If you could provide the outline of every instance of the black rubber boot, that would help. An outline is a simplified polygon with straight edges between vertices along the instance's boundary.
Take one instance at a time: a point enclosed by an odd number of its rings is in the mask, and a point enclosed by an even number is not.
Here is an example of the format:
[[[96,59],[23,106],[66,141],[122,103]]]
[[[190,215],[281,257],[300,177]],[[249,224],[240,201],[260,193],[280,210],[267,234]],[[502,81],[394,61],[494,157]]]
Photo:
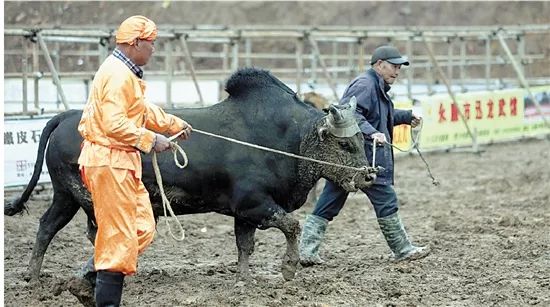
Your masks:
[[[396,262],[406,260],[414,260],[426,257],[430,252],[430,248],[427,246],[414,246],[410,241],[408,237],[398,213],[398,212],[386,217],[378,219],[379,226],[386,240],[388,245],[392,251]]]
[[[77,274],[77,275],[70,279],[68,283],[68,289],[79,301],[83,305],[87,307],[96,307],[95,297],[94,293],[95,289],[97,272],[95,271],[94,264],[94,257],[92,256],[83,267]]]
[[[301,235],[299,247],[300,259],[300,263],[304,266],[309,266],[321,264],[325,262],[319,257],[319,249],[323,239],[324,239],[325,233],[328,226],[328,220],[315,215],[308,215],[304,224]]]
[[[95,296],[97,307],[116,307],[120,306],[123,288],[124,274],[117,272],[111,272],[102,270],[97,273]]]

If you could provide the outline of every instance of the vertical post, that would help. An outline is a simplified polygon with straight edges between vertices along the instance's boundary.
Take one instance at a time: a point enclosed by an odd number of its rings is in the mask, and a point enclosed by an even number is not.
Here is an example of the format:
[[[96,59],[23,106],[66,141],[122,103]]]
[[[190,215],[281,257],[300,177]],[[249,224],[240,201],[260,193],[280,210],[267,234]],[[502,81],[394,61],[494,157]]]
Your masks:
[[[70,109],[70,108],[66,100],[66,98],[63,90],[60,83],[60,79],[56,69],[55,68],[49,52],[46,44],[44,41],[42,36],[40,32],[37,32],[36,35],[37,38],[41,48],[43,52],[48,66],[52,74],[52,77],[55,84],[58,92],[58,96],[61,98],[61,102],[62,102],[66,110]]]
[[[99,42],[98,46],[99,54],[100,58],[98,62],[100,63],[104,61],[108,56],[109,54],[108,48],[109,40],[108,38],[102,37]]]
[[[466,60],[466,42],[465,40],[462,36],[460,39],[460,55],[461,59],[460,64],[460,82],[461,90],[462,92],[466,92],[465,81],[466,76],[465,72]]]
[[[86,54],[84,57],[85,64],[84,69],[88,71],[90,71],[94,69],[92,65],[92,62],[90,56],[91,52],[90,51],[90,44],[86,44],[82,45],[82,52]]]
[[[28,110],[28,98],[27,94],[28,86],[27,80],[28,82],[28,43],[27,39],[23,39],[22,42],[23,51],[22,60],[22,90],[23,114],[27,114]]]
[[[229,69],[229,44],[227,43],[223,43],[223,51],[222,49],[223,55],[222,64],[222,68],[226,73]]]
[[[238,69],[239,65],[239,42],[236,38],[235,40],[232,40],[232,62],[231,66],[233,71],[235,71]]]
[[[312,48],[310,56],[310,77],[315,83],[317,80],[317,58]]]
[[[39,110],[40,109],[39,104],[39,81],[41,77],[42,73],[40,72],[39,61],[39,47],[37,43],[36,42],[32,44],[33,60],[33,69],[34,81],[33,79],[34,106],[35,110]]]
[[[412,100],[413,99],[412,94],[412,88],[414,71],[413,69],[414,65],[409,65],[406,70],[407,82],[407,95],[410,100]],[[412,57],[413,51],[413,45],[412,47],[413,41],[413,37],[410,37],[406,42],[406,50],[408,58]]]
[[[295,43],[296,47],[296,91],[299,96],[301,93],[302,74],[303,68],[303,37],[302,39],[301,37],[296,39]]]
[[[185,61],[186,59],[185,54],[183,54],[181,46],[178,44],[177,43],[174,47],[175,50],[174,57],[175,62],[177,58],[177,63],[178,64],[174,63],[179,71],[183,71],[182,72],[186,70],[186,66]],[[181,56],[182,59],[183,57],[183,60],[179,60]]]
[[[348,83],[352,80],[355,74],[354,71],[353,58],[354,54],[354,50],[355,44],[351,42],[347,44],[348,48],[347,64],[348,70],[347,76],[348,78]]]
[[[519,66],[523,75],[525,75],[525,68],[524,64],[525,52],[525,39],[523,35],[521,34],[517,36],[517,55],[518,61],[520,65]]]
[[[52,58],[55,69],[55,70],[59,72],[60,70],[60,53],[59,55],[60,50],[60,46],[59,42],[55,42],[54,45],[54,49],[52,53]],[[56,94],[57,99],[56,103],[56,107],[59,108],[59,102],[60,104],[59,97],[61,97],[58,87],[57,89],[56,87],[57,96]]]
[[[246,38],[245,41],[245,64],[247,67],[251,67],[252,66],[251,55],[252,44],[250,38]]]
[[[333,42],[332,45],[332,65],[333,69],[332,73],[332,77],[336,79],[338,76],[338,69],[337,71],[338,65],[338,58],[337,60],[338,52],[338,44],[337,42]]]
[[[201,105],[205,105],[203,97],[196,77],[192,56],[187,44],[187,37],[185,36],[180,36],[180,41],[188,63],[187,63],[190,70],[192,79],[194,83]],[[226,44],[223,45],[226,46]]]
[[[434,82],[433,70],[433,66],[427,65],[426,66],[426,81],[428,93],[430,95],[434,94],[433,86],[432,86]],[[432,49],[432,43],[425,40],[425,44],[428,46],[426,47]],[[434,60],[436,61],[435,58],[434,56]],[[437,64],[432,64],[435,65]]]
[[[229,43],[223,43],[222,48],[222,69],[224,73],[225,74],[229,74]],[[223,77],[222,75],[219,81],[219,97],[223,100],[224,96],[225,98],[227,94],[225,91]]]
[[[454,58],[453,54],[454,44],[454,38],[448,38],[448,42],[447,40],[448,46],[448,53],[447,70],[447,74],[449,77],[449,82],[452,86],[453,74],[453,62]]]
[[[364,52],[365,48],[364,40],[361,38],[359,38],[357,44],[358,42],[358,49],[359,47],[358,54],[358,65],[359,73],[362,73],[364,70],[365,72],[365,56]]]
[[[491,46],[491,37],[489,34],[485,40],[485,78],[486,88],[487,90],[491,90],[491,85],[490,81],[491,77],[491,61],[492,55]]]
[[[173,108],[174,106],[172,99],[172,84],[174,72],[174,61],[172,43],[172,39],[170,38],[166,40],[164,45],[166,54],[164,61],[166,73],[166,104],[169,108]]]

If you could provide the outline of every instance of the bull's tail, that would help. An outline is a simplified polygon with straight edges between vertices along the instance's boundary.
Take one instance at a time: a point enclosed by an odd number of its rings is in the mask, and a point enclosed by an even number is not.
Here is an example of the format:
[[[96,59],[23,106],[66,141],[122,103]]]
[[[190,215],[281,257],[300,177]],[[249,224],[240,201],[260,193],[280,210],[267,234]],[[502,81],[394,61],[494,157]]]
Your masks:
[[[10,216],[20,213],[25,209],[26,209],[25,204],[28,200],[39,179],[42,170],[44,159],[46,146],[51,134],[56,128],[65,118],[74,112],[68,111],[57,115],[50,119],[43,130],[40,138],[37,156],[32,176],[27,186],[22,195],[5,204],[4,209],[4,214]]]

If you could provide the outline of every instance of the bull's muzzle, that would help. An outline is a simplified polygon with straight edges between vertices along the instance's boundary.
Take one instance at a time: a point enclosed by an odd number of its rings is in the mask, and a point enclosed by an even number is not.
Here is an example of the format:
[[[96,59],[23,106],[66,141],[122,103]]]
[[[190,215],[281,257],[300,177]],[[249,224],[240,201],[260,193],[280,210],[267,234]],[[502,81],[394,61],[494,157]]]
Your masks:
[[[359,189],[367,188],[373,184],[377,176],[377,173],[383,169],[380,167],[376,167],[374,168],[369,166],[365,166],[362,170],[356,172],[350,179],[345,181],[341,184],[344,189],[348,192],[355,192]]]

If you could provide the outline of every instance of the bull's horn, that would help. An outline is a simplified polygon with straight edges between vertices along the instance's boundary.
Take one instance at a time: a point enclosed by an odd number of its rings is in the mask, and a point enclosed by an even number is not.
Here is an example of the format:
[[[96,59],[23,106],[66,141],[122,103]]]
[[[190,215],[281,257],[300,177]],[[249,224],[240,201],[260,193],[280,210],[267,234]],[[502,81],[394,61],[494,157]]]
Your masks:
[[[336,122],[340,121],[344,118],[343,117],[340,111],[336,106],[332,105],[329,107],[329,111],[332,115],[335,121]]]

